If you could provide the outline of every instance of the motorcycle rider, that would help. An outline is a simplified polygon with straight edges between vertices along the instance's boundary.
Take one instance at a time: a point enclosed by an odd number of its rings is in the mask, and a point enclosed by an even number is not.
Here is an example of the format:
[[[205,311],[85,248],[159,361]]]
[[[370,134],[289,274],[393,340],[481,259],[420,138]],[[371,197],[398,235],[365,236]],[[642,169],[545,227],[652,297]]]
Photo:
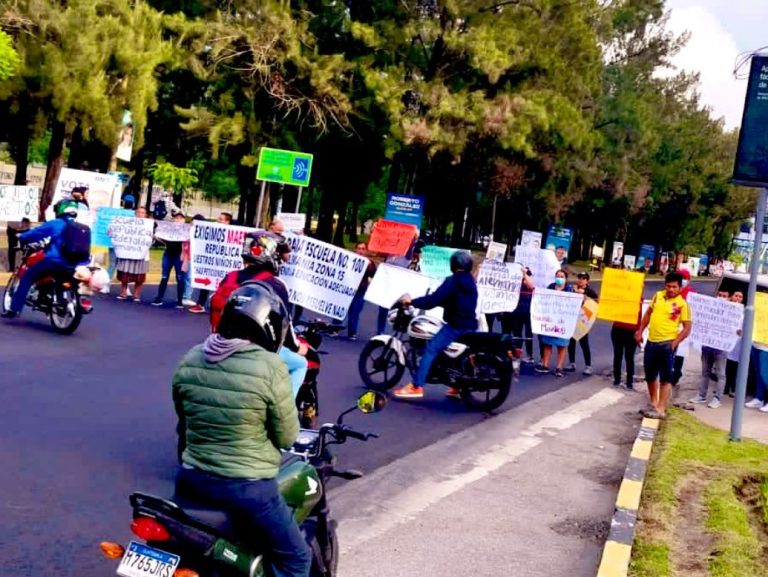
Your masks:
[[[263,549],[269,575],[276,577],[307,577],[312,563],[310,550],[279,491],[276,478],[281,460],[280,448],[291,447],[299,432],[297,412],[286,367],[277,354],[290,325],[285,305],[269,286],[257,281],[234,290],[224,308],[218,333],[212,333],[203,344],[193,347],[182,360],[173,377],[173,400],[179,420],[179,444],[181,463],[176,482],[177,498],[186,499],[228,512],[242,533]]]
[[[443,306],[445,324],[432,339],[428,341],[415,376],[415,382],[407,385],[395,391],[394,396],[400,399],[412,399],[423,398],[423,389],[433,361],[449,344],[465,333],[477,330],[478,324],[476,313],[478,294],[475,278],[472,273],[474,263],[471,254],[465,251],[455,251],[450,258],[450,267],[453,275],[446,278],[434,293],[414,299],[405,294],[399,301],[405,306],[411,305],[420,309],[430,309]],[[446,394],[453,397],[458,396],[458,390],[450,388]]]
[[[51,239],[45,250],[45,258],[29,268],[21,278],[11,301],[10,309],[2,314],[6,318],[14,318],[22,312],[29,291],[34,282],[53,273],[73,269],[80,263],[69,262],[62,254],[63,235],[70,221],[76,219],[78,214],[78,206],[75,200],[65,200],[57,203],[54,210],[56,218],[52,219],[33,229],[23,233],[18,236],[19,243],[26,244],[40,242],[47,238]]]

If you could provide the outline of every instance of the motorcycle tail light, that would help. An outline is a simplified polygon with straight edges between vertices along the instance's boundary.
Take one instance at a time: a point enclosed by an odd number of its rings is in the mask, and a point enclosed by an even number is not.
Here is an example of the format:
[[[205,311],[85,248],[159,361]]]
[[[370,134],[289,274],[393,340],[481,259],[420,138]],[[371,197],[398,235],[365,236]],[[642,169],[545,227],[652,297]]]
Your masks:
[[[170,539],[170,534],[163,524],[154,519],[149,517],[140,516],[135,518],[131,524],[131,531],[137,536],[145,541],[166,541]]]
[[[104,541],[100,543],[100,548],[105,555],[111,559],[117,559],[123,556],[125,551],[123,546],[117,543]]]
[[[87,309],[91,307],[91,300],[86,298],[81,298],[80,301],[82,307]]]
[[[199,574],[195,571],[191,569],[183,568],[179,568],[174,572],[174,577],[199,577]]]

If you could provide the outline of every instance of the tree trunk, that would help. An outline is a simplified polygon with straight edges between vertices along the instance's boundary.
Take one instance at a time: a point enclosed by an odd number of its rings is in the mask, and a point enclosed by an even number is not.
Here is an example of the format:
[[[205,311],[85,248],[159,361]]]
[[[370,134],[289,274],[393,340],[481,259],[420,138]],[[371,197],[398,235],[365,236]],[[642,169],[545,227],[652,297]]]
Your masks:
[[[402,153],[399,152],[395,154],[389,169],[388,184],[387,193],[396,193],[400,192],[400,181],[402,169]]]
[[[52,133],[49,147],[47,169],[40,202],[40,220],[44,221],[44,212],[51,205],[64,160],[64,151],[66,143],[66,126],[62,121],[54,120],[52,127]]]
[[[255,214],[255,204],[256,200],[252,199],[253,187],[253,180],[252,178],[253,172],[252,168],[238,163],[236,171],[240,195],[237,220],[239,225],[245,225],[249,222],[252,222]]]
[[[338,211],[339,217],[333,239],[333,244],[340,247],[344,247],[344,237],[347,220],[347,215],[348,201],[344,199],[341,206]]]
[[[29,100],[25,93],[22,93],[19,102],[19,116],[22,129],[15,131],[12,137],[12,146],[16,168],[14,180],[14,185],[22,186],[27,184],[27,175],[29,151],[31,131],[30,127],[31,121],[31,112]]]
[[[147,195],[145,201],[145,208],[148,213],[151,211],[152,199],[152,190],[154,186],[154,181],[151,175],[148,180],[147,187]]]
[[[350,241],[356,243],[358,242],[358,233],[359,229],[358,220],[358,216],[359,202],[354,202],[352,205],[351,218],[350,237]]]
[[[91,168],[89,163],[86,167],[87,152],[85,148],[81,125],[77,125],[73,131],[68,144],[69,151],[68,162],[68,166],[72,168],[87,170]]]
[[[319,239],[327,242],[332,240],[333,232],[333,218],[335,205],[333,195],[328,188],[324,188],[320,200],[320,204],[316,237]]]

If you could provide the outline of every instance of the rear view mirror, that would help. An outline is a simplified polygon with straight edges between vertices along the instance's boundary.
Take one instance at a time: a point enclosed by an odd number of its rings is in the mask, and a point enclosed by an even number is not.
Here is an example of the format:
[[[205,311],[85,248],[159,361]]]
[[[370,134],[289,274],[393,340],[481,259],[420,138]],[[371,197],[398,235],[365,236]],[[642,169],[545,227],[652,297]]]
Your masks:
[[[387,400],[386,396],[380,392],[372,391],[367,391],[358,398],[357,407],[360,411],[366,414],[375,413],[381,411],[386,406]]]

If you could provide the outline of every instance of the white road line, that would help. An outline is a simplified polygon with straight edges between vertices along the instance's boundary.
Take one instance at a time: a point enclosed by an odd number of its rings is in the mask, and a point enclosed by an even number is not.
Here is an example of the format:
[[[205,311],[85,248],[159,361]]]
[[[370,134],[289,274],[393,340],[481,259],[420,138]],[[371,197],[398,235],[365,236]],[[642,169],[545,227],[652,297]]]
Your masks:
[[[456,492],[489,475],[542,443],[545,436],[553,436],[581,422],[597,412],[614,404],[623,397],[621,392],[611,389],[603,389],[588,398],[575,402],[521,430],[511,431],[521,416],[515,411],[510,411],[493,419],[486,421],[397,460],[367,476],[363,480],[350,483],[331,493],[331,500],[343,502],[345,511],[339,516],[339,541],[343,550],[353,549],[399,525],[414,518],[421,512]],[[563,391],[557,391],[528,404],[546,405],[546,398]],[[488,447],[484,446],[488,438],[509,440]],[[446,455],[453,457],[446,462]]]

